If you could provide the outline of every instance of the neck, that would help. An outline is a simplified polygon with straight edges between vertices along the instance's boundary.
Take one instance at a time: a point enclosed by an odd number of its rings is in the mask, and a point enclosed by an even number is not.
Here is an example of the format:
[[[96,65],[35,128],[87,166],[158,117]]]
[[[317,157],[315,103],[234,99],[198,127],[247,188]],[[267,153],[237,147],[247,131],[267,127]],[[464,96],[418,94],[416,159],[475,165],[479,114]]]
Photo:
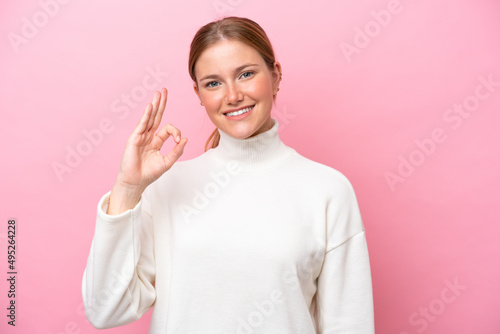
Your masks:
[[[219,129],[220,137],[219,145],[214,149],[214,153],[217,157],[226,161],[234,161],[238,163],[242,170],[254,170],[268,168],[279,162],[288,156],[293,150],[285,145],[280,139],[278,131],[279,125],[276,119],[272,119],[273,123],[272,127],[268,130],[251,137],[244,139],[240,139],[233,137]]]

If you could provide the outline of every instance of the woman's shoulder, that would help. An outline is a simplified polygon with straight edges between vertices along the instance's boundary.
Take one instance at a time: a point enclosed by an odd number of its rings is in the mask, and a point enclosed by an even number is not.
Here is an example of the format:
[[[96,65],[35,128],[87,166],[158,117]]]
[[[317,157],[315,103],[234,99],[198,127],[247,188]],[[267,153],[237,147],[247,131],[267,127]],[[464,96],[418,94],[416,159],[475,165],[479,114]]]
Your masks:
[[[335,168],[331,166],[321,162],[316,161],[301,154],[295,151],[293,155],[293,158],[297,168],[306,170],[312,173],[316,173],[320,176],[322,176],[347,180],[344,174]]]
[[[294,173],[296,173],[304,183],[312,183],[318,186],[332,189],[332,188],[348,192],[352,191],[352,185],[348,178],[339,170],[329,165],[310,159],[295,151],[291,158],[293,159]]]

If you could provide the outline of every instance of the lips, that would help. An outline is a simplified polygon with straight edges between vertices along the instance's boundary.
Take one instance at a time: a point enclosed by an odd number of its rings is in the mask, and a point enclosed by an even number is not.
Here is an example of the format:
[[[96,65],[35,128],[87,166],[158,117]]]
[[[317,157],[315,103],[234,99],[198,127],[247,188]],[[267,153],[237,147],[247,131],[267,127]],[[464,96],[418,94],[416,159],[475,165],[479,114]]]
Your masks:
[[[254,108],[254,104],[253,106],[249,106],[237,109],[233,109],[225,112],[223,114],[228,117],[232,117],[241,115],[247,113],[253,109]]]

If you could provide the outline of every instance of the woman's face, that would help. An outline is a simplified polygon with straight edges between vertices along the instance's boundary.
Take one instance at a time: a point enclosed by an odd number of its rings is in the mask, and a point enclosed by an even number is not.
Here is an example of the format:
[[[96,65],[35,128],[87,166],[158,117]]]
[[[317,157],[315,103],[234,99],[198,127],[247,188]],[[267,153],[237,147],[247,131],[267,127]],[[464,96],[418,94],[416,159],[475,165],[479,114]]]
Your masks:
[[[260,54],[254,49],[241,42],[232,40],[222,40],[204,51],[197,60],[195,66],[195,74],[198,82],[194,84],[194,90],[204,105],[209,117],[216,127],[233,137],[243,139],[256,135],[271,128],[273,124],[270,116],[273,103],[273,96],[277,91],[279,85],[281,69],[280,63],[276,62],[272,71],[268,67]]]

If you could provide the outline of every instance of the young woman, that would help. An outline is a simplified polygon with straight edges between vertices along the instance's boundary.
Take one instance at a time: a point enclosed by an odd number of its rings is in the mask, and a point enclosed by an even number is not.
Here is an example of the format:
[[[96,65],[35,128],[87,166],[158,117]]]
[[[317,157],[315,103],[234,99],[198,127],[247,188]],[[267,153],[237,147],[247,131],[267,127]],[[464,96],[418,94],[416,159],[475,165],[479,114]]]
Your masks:
[[[279,140],[277,120],[270,117],[282,76],[281,65],[276,61],[272,47],[265,33],[257,23],[245,18],[229,17],[201,27],[192,41],[189,62],[189,73],[194,82],[194,90],[216,128],[207,145],[211,148],[195,159],[177,162],[187,142],[178,129],[169,124],[158,130],[167,100],[167,90],[157,92],[128,141],[114,187],[99,201],[95,233],[83,279],[83,299],[88,320],[98,329],[121,326],[138,319],[153,306],[153,311],[149,333],[185,334],[190,333],[226,334],[277,333],[295,334],[330,333],[374,333],[372,291],[369,261],[364,229],[354,192],[348,180],[338,171],[305,158]],[[177,143],[165,157],[158,151],[170,136]]]

